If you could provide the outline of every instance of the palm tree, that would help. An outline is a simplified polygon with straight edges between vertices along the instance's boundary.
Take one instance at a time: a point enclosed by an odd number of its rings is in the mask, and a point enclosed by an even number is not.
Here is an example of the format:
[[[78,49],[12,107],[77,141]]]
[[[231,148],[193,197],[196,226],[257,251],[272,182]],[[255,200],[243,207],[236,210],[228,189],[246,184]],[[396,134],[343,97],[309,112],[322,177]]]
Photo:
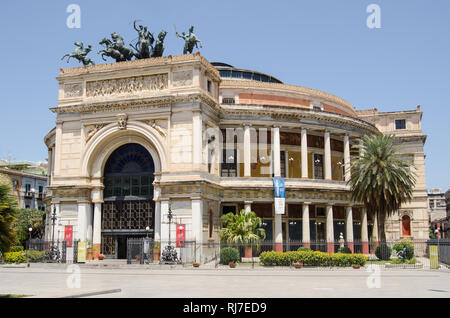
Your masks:
[[[386,242],[385,227],[385,221],[387,217],[391,215],[401,207],[401,205],[411,200],[416,179],[415,174],[411,169],[412,165],[400,158],[395,149],[394,144],[394,136],[390,135],[367,135],[363,137],[363,143],[354,147],[360,150],[358,154],[351,164],[351,178],[349,181],[352,191],[352,200],[363,203],[369,215],[373,215],[377,213],[379,239],[383,242]]]
[[[256,212],[247,212],[247,214],[243,208],[238,214],[230,213],[222,216],[223,227],[219,233],[220,242],[225,242],[229,244],[242,244],[246,246],[246,257],[251,257],[251,245],[257,244],[266,237],[265,230],[261,226],[262,222],[260,218],[256,216]]]
[[[3,179],[5,178],[0,178],[0,252],[4,253],[5,252],[9,251],[10,247],[16,243],[16,233],[14,229],[15,215],[16,214],[17,202],[16,198],[12,194],[12,188],[10,184]]]

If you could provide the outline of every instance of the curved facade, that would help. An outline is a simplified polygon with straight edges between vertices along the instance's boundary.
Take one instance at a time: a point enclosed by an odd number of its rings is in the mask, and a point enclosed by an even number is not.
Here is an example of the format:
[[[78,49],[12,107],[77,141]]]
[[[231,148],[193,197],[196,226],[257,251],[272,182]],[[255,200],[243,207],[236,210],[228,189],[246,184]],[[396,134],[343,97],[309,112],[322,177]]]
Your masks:
[[[378,115],[372,112],[370,121],[343,99],[321,91],[285,84],[270,75],[236,68],[223,63],[210,63],[199,55],[184,55],[60,70],[58,106],[50,109],[57,114],[56,127],[44,138],[49,150],[50,183],[47,200],[59,213],[62,227],[69,222],[74,228],[75,239],[92,242],[97,254],[101,251],[112,257],[120,257],[120,239],[141,235],[138,231],[108,231],[103,221],[111,217],[109,201],[149,202],[151,221],[147,221],[154,239],[163,242],[168,239],[167,213],[170,207],[175,217],[175,223],[186,225],[186,240],[196,241],[201,247],[198,258],[204,262],[212,257],[204,243],[217,242],[221,214],[243,209],[255,211],[262,219],[270,240],[278,251],[288,242],[337,241],[341,232],[349,246],[359,240],[361,252],[369,253],[369,242],[377,239],[376,223],[357,202],[351,202],[348,167],[354,151],[352,147],[364,134],[383,134],[377,125]],[[139,172],[139,189],[133,192],[133,175],[120,173],[111,181],[107,164],[117,150],[131,144],[137,145],[152,157],[153,170]],[[426,238],[428,227],[422,220],[421,207],[419,202],[408,214],[411,219],[410,237]],[[285,214],[275,214],[273,177],[284,178],[286,187]],[[399,238],[402,234],[401,217],[388,224],[390,238]],[[121,164],[131,167],[138,156],[123,154]],[[121,196],[113,196],[116,182]],[[152,201],[145,200],[152,189]],[[146,183],[148,178],[153,181],[151,187]],[[144,220],[138,226],[142,230]]]

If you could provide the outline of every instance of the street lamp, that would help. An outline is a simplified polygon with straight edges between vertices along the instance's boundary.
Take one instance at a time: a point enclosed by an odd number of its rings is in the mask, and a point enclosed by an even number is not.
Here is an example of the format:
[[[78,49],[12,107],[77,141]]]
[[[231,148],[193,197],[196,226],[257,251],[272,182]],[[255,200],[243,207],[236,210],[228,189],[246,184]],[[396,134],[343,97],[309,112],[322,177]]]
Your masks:
[[[52,261],[54,258],[55,249],[54,244],[54,239],[55,225],[57,218],[56,207],[54,204],[53,212],[51,217],[52,223],[52,242],[50,254]]]
[[[28,249],[28,262],[27,267],[30,267],[30,252],[31,240],[31,236],[32,228],[30,227],[28,228],[29,234]]]
[[[148,225],[145,229],[146,229],[147,235],[147,240],[149,238],[149,234],[150,228]]]

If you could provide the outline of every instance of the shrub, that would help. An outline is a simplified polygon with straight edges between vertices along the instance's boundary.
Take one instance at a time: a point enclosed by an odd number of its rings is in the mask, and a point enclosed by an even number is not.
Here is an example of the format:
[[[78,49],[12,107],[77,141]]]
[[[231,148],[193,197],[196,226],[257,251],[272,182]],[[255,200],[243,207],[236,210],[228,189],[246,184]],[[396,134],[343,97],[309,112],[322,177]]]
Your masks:
[[[339,248],[337,252],[339,253],[350,254],[353,252],[349,249],[351,248],[346,247],[342,247],[340,248]]]
[[[10,252],[20,252],[24,250],[24,247],[22,246],[13,246],[10,250]]]
[[[277,252],[271,251],[269,252],[264,252],[260,254],[259,258],[262,264],[266,266],[290,266],[295,263],[301,262],[306,266],[324,266],[347,267],[354,265],[364,266],[368,259],[363,254],[348,254],[340,253],[332,254],[316,251],[305,251]]]
[[[5,253],[5,257],[4,258],[5,262],[10,264],[14,263],[18,264],[20,263],[24,263],[28,262],[28,251],[19,251],[17,252],[11,252]],[[44,257],[45,253],[45,251],[37,251],[31,250],[29,254],[30,258],[30,262],[34,263],[42,261]]]
[[[224,247],[226,248],[222,248],[220,252],[220,263],[224,265],[228,265],[231,262],[237,262],[240,260],[240,256],[239,252],[236,248],[228,247]]]
[[[413,258],[414,256],[414,243],[407,239],[402,239],[393,246],[393,248],[397,253],[404,250],[406,247],[406,259],[409,260]]]
[[[299,251],[310,251],[312,250],[308,247],[300,247],[296,250]]]
[[[15,263],[16,264],[28,262],[27,261],[26,253],[24,252],[7,252],[6,254],[5,252],[4,258],[5,262],[9,264]]]
[[[389,260],[392,252],[392,249],[388,246],[385,244],[383,244],[376,247],[375,252],[376,257],[380,260]]]

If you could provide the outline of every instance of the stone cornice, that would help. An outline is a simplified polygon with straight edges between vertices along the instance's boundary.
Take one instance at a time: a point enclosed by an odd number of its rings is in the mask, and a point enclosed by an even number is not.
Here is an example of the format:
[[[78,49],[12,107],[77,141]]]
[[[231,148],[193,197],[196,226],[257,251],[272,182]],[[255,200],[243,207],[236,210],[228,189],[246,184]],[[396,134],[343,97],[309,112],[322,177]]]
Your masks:
[[[380,131],[372,124],[357,118],[355,118],[339,114],[328,112],[319,112],[312,110],[304,109],[300,109],[296,107],[284,106],[260,105],[248,105],[237,104],[233,105],[221,105],[222,113],[221,118],[234,115],[243,116],[253,115],[258,116],[267,116],[276,119],[285,119],[310,120],[320,122],[328,122],[340,125],[349,125],[376,134],[380,134]]]
[[[219,71],[212,66],[204,57],[198,54],[187,54],[185,55],[171,56],[145,59],[101,64],[64,69],[60,69],[60,75],[57,79],[69,78],[74,76],[85,75],[93,73],[112,71],[124,70],[150,66],[166,66],[188,62],[198,62],[205,68],[209,75],[217,81],[221,82]]]
[[[208,94],[203,92],[199,93],[182,95],[170,95],[142,98],[138,98],[116,101],[108,101],[92,103],[88,103],[68,106],[62,106],[50,108],[51,111],[57,114],[82,113],[87,112],[95,112],[127,110],[132,110],[146,108],[161,108],[168,107],[172,104],[186,102],[201,102],[215,109],[219,110],[217,102]]]

